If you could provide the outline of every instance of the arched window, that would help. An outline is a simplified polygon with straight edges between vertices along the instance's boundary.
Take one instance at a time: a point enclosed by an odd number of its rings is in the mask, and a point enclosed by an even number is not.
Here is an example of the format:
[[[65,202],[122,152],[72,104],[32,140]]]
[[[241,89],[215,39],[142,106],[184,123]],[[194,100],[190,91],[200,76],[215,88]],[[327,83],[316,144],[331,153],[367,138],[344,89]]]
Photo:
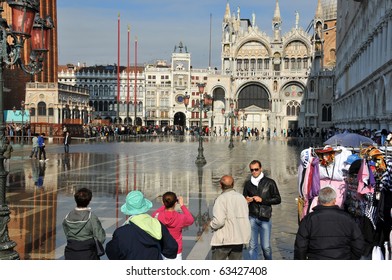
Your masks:
[[[292,100],[293,101],[288,102],[286,108],[286,115],[289,116],[299,116],[300,110],[300,103],[296,101]]]
[[[270,109],[269,99],[269,95],[266,90],[262,87],[258,85],[249,85],[242,89],[238,99],[238,108],[240,109],[248,107],[252,105],[254,105],[264,109]]]
[[[46,116],[46,103],[44,102],[39,102],[37,108],[38,106],[38,116]]]
[[[314,92],[315,89],[314,80],[311,80],[310,83],[310,92]]]
[[[324,122],[328,122],[332,120],[332,109],[331,104],[322,104],[322,121]]]
[[[98,96],[99,92],[98,94],[98,86],[96,85],[94,85],[94,95],[97,96]]]

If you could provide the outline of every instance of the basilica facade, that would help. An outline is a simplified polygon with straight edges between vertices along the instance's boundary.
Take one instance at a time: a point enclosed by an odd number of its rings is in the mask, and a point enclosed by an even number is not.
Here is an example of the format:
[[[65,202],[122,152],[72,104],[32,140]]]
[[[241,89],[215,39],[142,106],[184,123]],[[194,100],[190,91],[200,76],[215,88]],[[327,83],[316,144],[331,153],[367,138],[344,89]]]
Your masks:
[[[278,0],[272,17],[272,37],[260,30],[256,24],[256,15],[252,14],[251,19],[247,19],[241,16],[239,7],[232,15],[229,3],[227,3],[222,26],[221,74],[208,76],[208,88],[214,98],[214,110],[226,112],[236,109],[239,113],[239,119],[243,121],[243,125],[261,130],[274,131],[279,135],[290,130],[295,130],[300,127],[329,127],[331,123],[331,98],[332,90],[325,90],[333,85],[332,71],[335,64],[334,58],[323,53],[333,54],[335,48],[333,37],[325,34],[324,30],[329,28],[327,23],[336,22],[336,1],[319,1],[311,27],[312,32],[308,32],[299,26],[300,14],[295,13],[295,25],[287,33],[282,34],[282,20]],[[215,125],[221,125],[225,123],[224,115],[215,114]],[[326,115],[322,114],[323,108],[327,108]]]

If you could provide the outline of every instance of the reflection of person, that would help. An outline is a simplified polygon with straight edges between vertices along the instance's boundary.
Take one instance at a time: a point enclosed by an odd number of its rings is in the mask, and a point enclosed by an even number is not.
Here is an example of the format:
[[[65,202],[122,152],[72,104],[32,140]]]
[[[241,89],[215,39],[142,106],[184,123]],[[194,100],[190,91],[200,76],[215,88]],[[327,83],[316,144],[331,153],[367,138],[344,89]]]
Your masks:
[[[106,253],[109,259],[114,260],[163,260],[162,255],[167,258],[173,259],[177,257],[178,246],[177,242],[171,235],[166,227],[157,219],[150,216],[147,212],[152,206],[152,202],[144,197],[143,193],[139,191],[131,191],[126,198],[126,203],[121,208],[122,213],[130,216],[125,223],[114,231],[112,239],[106,246]]]
[[[249,212],[247,203],[243,196],[234,190],[234,180],[232,176],[226,175],[220,179],[220,185],[222,192],[216,199],[213,208],[213,216],[210,225],[214,233],[211,241],[212,251],[212,260],[223,260],[227,259],[232,260],[238,260],[242,259],[242,254],[243,246],[249,243],[251,231],[248,213]]]
[[[9,161],[11,157],[12,152],[14,151],[13,148],[13,147],[10,142],[7,138],[4,138],[4,143],[5,149],[3,153],[4,161],[3,160],[5,170],[8,171],[10,170],[10,163]]]
[[[272,223],[271,219],[272,213],[272,205],[280,204],[281,200],[280,193],[274,180],[269,178],[264,175],[261,162],[257,160],[253,160],[249,165],[251,176],[244,184],[243,194],[248,202],[249,212],[249,216],[251,227],[251,237],[249,245],[249,258],[255,260],[259,258],[259,237],[260,239],[260,243],[263,254],[265,260],[272,260],[272,251],[270,242]]]
[[[67,240],[67,244],[65,248],[64,255],[66,260],[99,260],[96,249],[94,237],[98,239],[102,243],[104,243],[106,236],[105,230],[103,228],[99,219],[91,210],[88,206],[92,198],[92,191],[86,188],[81,188],[76,192],[74,196],[76,203],[76,208],[67,214],[62,224]]]
[[[65,154],[63,160],[64,171],[65,170],[70,170],[70,159],[68,154]]]
[[[182,229],[193,224],[194,220],[192,215],[184,204],[183,197],[178,195],[178,198],[174,192],[166,192],[162,197],[162,201],[164,205],[159,208],[152,215],[152,217],[158,218],[159,221],[166,226],[170,233],[177,242],[178,248],[176,260],[182,260]],[[177,212],[175,209],[177,203],[180,205],[182,213]]]
[[[38,170],[34,172],[37,173],[35,182],[35,186],[39,187],[43,187],[45,172],[46,167],[45,164],[40,165],[39,163],[38,166],[35,166]]]
[[[302,260],[311,259],[320,259],[324,260],[329,259],[341,260],[360,259],[364,248],[364,240],[360,229],[350,215],[336,205],[336,193],[332,187],[325,187],[319,191],[318,205],[313,208],[313,212],[309,213],[301,222],[296,237],[294,251],[294,259]]]
[[[65,153],[69,153],[69,146],[71,143],[71,137],[68,131],[66,131],[64,137],[63,141]]]

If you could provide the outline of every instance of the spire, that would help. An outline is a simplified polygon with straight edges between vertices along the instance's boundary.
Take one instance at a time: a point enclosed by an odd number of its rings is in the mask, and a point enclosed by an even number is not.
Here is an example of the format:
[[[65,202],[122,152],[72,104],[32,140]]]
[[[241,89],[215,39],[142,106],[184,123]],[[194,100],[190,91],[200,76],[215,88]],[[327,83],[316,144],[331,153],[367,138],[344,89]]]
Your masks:
[[[298,29],[299,27],[299,20],[300,16],[299,18],[299,13],[297,10],[295,13],[295,29]]]
[[[229,0],[227,0],[226,9],[224,17],[224,20],[227,21],[230,19],[231,14],[230,9]]]
[[[281,35],[280,33],[282,21],[281,18],[279,5],[278,0],[276,0],[276,5],[273,19],[272,24],[274,35],[274,41],[280,41],[281,39]]]
[[[316,11],[315,18],[322,18],[323,16],[323,11],[321,3],[321,0],[318,0],[317,8]]]
[[[281,18],[279,5],[278,0],[276,0],[276,5],[274,15],[273,21],[276,22],[281,22]]]

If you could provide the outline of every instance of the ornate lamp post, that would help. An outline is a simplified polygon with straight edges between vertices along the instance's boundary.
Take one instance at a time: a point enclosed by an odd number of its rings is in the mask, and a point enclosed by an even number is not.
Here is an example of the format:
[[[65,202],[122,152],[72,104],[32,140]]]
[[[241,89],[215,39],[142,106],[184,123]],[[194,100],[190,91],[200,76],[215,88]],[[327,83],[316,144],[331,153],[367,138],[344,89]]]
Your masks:
[[[26,111],[25,110],[25,103],[23,100],[21,103],[21,108],[19,112],[16,112],[16,108],[14,105],[13,110],[15,116],[20,116],[22,117],[21,128],[21,138],[22,136],[21,143],[23,146],[24,142],[24,116],[26,116],[28,115]]]
[[[7,21],[2,16],[4,0],[0,0],[0,126],[0,221],[0,259],[6,260],[19,259],[19,255],[14,249],[16,243],[9,239],[7,223],[11,220],[9,216],[10,211],[6,203],[6,177],[8,172],[4,170],[4,158],[3,154],[6,149],[7,145],[5,137],[5,133],[3,107],[4,90],[3,89],[4,84],[3,69],[6,65],[17,65],[22,68],[25,72],[32,75],[42,71],[44,58],[45,53],[48,51],[48,36],[49,30],[53,28],[53,23],[50,17],[43,19],[39,18],[38,14],[39,10],[39,0],[8,0],[6,1],[12,10],[12,25],[9,27]],[[29,56],[30,60],[28,64],[24,64],[21,57],[22,50],[26,40],[31,37],[31,52]]]
[[[204,149],[203,146],[203,142],[202,133],[203,129],[202,120],[204,111],[208,111],[209,106],[212,104],[212,100],[208,95],[204,94],[205,83],[199,83],[197,84],[199,91],[199,95],[200,97],[198,106],[199,112],[199,140],[198,155],[196,161],[195,160],[196,165],[200,165],[201,166],[206,164],[206,160],[203,154]],[[185,95],[184,100],[184,104],[186,108],[188,107],[189,103],[190,96],[189,95]]]
[[[245,114],[245,110],[243,109],[241,110],[242,116],[241,115],[242,125],[242,129],[243,133],[242,137],[242,141],[245,141],[245,133],[247,133],[247,131],[245,131],[244,121],[247,119],[247,114]]]
[[[237,110],[233,110],[234,106],[234,104],[231,100],[230,105],[230,107],[231,111],[227,114],[225,116],[225,110],[223,107],[222,112],[223,116],[224,114],[225,119],[228,118],[229,118],[230,135],[229,148],[234,148],[233,139],[233,134],[235,133],[233,130],[233,119],[237,117],[238,113],[238,111]]]

